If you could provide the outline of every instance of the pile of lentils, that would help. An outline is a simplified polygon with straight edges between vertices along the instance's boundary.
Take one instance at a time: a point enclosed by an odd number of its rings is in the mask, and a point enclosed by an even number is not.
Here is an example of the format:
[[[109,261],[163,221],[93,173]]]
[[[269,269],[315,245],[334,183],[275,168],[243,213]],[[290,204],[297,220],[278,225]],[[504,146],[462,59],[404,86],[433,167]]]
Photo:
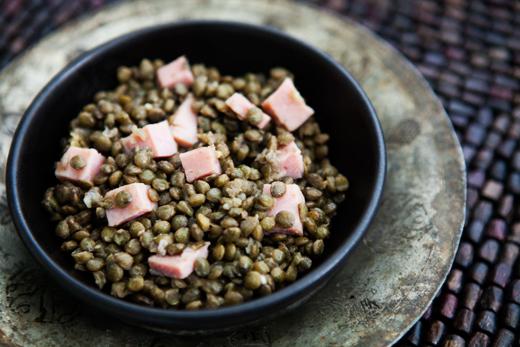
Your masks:
[[[223,102],[235,92],[242,93],[257,106],[280,85],[284,78],[294,76],[284,68],[271,68],[269,75],[250,73],[237,77],[221,74],[218,69],[200,64],[191,66],[196,80],[190,88],[178,83],[173,90],[161,89],[155,80],[156,70],[165,63],[160,60],[143,59],[138,67],[118,67],[117,74],[119,84],[114,90],[97,92],[92,103],[87,104],[70,124],[70,136],[62,141],[64,148],[69,145],[94,148],[107,157],[91,188],[67,182],[60,183],[46,190],[43,204],[57,224],[55,232],[63,241],[61,249],[72,256],[75,270],[90,272],[97,286],[116,297],[151,306],[189,310],[233,305],[267,295],[288,285],[310,270],[313,263],[324,252],[324,241],[329,237],[331,220],[348,187],[348,180],[327,160],[329,135],[321,131],[313,116],[292,134],[272,123],[262,130],[254,126],[260,119],[259,107],[249,111],[247,121],[238,120]],[[171,158],[154,160],[148,150],[138,150],[132,154],[125,153],[119,140],[132,133],[132,129],[168,119],[189,93],[195,96],[194,108],[198,115],[198,142],[193,148],[214,145],[223,170],[223,174],[187,183],[181,167],[178,153]],[[120,186],[140,182],[151,186],[149,197],[159,205],[155,211],[117,227],[108,227],[105,212],[111,202],[102,199],[106,192]],[[193,273],[184,281],[151,274],[147,265],[148,257],[158,253],[160,244],[168,255],[178,255],[187,247],[200,248],[206,240],[210,242],[208,259],[197,258]],[[283,227],[291,226],[295,217],[288,212],[270,218],[265,212],[273,206],[274,198],[261,192],[264,183],[272,183],[272,196],[283,196],[286,184],[295,183],[299,185],[307,202],[299,205],[299,213],[304,226],[304,237],[271,232],[277,224]],[[303,179],[278,178],[265,154],[293,141],[302,149],[305,171]],[[114,201],[124,207],[127,201]]]

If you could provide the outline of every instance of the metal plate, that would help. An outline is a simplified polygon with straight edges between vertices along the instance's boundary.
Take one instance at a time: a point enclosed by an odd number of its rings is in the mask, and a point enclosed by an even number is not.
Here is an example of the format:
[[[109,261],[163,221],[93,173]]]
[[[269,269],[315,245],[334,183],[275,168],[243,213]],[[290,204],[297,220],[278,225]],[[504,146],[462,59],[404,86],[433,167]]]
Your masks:
[[[322,291],[300,309],[265,326],[224,335],[194,339],[158,335],[122,325],[112,320],[89,313],[49,281],[28,254],[14,232],[6,207],[3,178],[0,185],[0,344],[16,346],[59,346],[66,340],[68,345],[83,346],[164,346],[168,345],[183,346],[380,346],[390,344],[401,336],[426,309],[444,280],[451,265],[460,237],[465,208],[465,168],[460,148],[443,108],[416,70],[391,48],[359,25],[320,11],[288,1],[236,0],[161,0],[150,2],[142,0],[117,5],[74,23],[49,36],[0,73],[0,165],[4,166],[10,140],[18,119],[31,100],[50,78],[79,53],[126,32],[147,26],[181,19],[196,18],[228,19],[275,26],[326,51],[350,70],[363,86],[378,112],[386,137],[388,153],[388,171],[386,188],[379,213],[362,242],[352,255],[343,271]]]

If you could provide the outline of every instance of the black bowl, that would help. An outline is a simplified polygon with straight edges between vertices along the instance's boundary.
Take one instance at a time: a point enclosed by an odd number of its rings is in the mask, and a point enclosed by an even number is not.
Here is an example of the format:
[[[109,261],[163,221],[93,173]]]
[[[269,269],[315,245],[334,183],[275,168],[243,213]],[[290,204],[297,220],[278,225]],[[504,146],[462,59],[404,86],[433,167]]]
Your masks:
[[[7,190],[10,209],[19,234],[32,255],[62,286],[85,303],[119,319],[136,325],[181,333],[211,332],[230,329],[268,319],[294,308],[307,299],[328,281],[345,263],[347,256],[366,230],[376,211],[383,187],[385,172],[385,149],[382,131],[375,112],[364,92],[351,75],[324,53],[302,42],[273,29],[243,24],[214,21],[190,21],[148,28],[120,37],[88,52],[67,66],[40,92],[24,115],[13,138],[7,169]],[[350,179],[350,188],[333,221],[330,238],[326,243],[326,253],[322,261],[301,279],[274,294],[235,306],[212,310],[184,311],[145,307],[112,297],[94,287],[91,277],[74,270],[69,256],[60,251],[60,242],[54,233],[54,227],[41,203],[45,189],[57,182],[53,174],[53,165],[60,155],[60,138],[66,136],[69,122],[85,104],[91,100],[96,91],[110,89],[116,86],[116,70],[119,65],[136,65],[143,57],[158,58],[168,61],[184,53],[192,63],[203,62],[217,67],[225,73],[238,74],[250,71],[266,72],[273,66],[284,66],[295,74],[297,87],[315,111],[323,130],[331,134],[330,155],[332,162]]]

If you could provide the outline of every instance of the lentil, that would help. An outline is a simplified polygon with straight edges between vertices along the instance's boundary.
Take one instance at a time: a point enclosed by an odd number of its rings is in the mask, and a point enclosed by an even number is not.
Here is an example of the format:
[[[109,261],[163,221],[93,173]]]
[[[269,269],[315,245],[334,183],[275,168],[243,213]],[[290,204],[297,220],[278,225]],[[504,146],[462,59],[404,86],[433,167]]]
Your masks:
[[[86,165],[86,164],[82,157],[77,155],[75,156],[73,156],[70,160],[70,166],[74,169],[78,170],[83,169]]]
[[[277,225],[278,225],[282,228],[289,228],[293,226],[295,221],[295,217],[291,212],[287,211],[281,211],[276,214],[275,220]]]
[[[115,203],[117,207],[122,208],[126,207],[128,205],[132,202],[132,195],[130,194],[126,191],[121,191],[117,193],[115,197]]]

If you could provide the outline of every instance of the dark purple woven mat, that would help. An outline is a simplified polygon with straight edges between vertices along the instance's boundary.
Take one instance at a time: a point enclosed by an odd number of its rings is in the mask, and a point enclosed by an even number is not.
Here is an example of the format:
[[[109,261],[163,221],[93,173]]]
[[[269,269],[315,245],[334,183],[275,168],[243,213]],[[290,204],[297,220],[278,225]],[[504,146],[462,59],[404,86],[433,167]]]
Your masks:
[[[514,0],[398,0],[325,0],[312,2],[327,7],[365,24],[392,44],[417,66],[430,83],[446,107],[461,142],[468,168],[468,202],[466,226],[455,263],[441,292],[425,315],[397,345],[402,346],[416,346],[475,347],[520,345],[520,212],[517,207],[520,190],[520,148],[517,144],[520,134],[520,1]],[[95,10],[114,0],[0,0],[0,69],[23,50],[60,25],[90,10]]]

